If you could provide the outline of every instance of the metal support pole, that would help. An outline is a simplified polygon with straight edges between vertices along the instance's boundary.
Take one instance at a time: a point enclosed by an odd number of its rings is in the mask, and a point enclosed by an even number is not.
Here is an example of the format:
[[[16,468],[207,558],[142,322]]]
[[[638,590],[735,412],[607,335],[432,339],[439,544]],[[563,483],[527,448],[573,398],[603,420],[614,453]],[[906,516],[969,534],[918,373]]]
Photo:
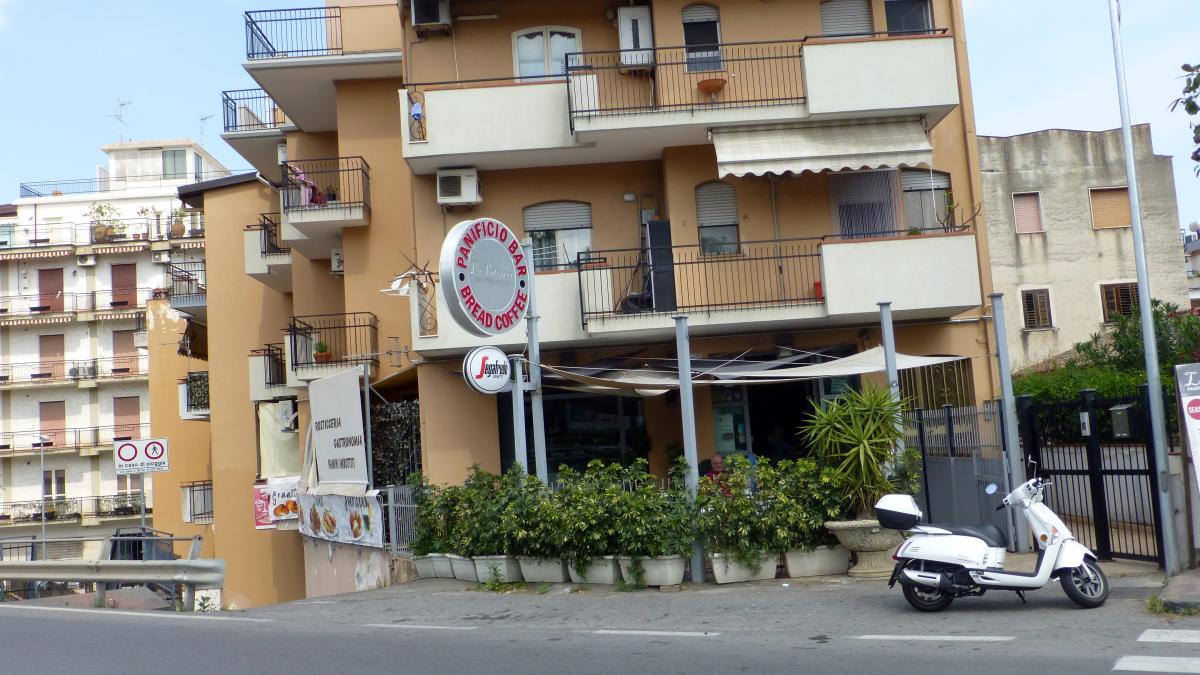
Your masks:
[[[44,457],[46,440],[44,436],[39,436],[39,451],[41,479],[41,494],[40,517],[42,548],[42,559],[46,559],[46,512],[45,470]]]
[[[688,467],[685,477],[689,498],[694,502],[697,496],[699,479],[695,417],[690,358],[690,342],[688,334],[688,317],[684,315],[675,315],[677,362],[678,366],[682,432],[685,457]],[[702,543],[697,535],[693,543],[691,562],[691,579],[693,583],[702,583],[704,579],[704,555]]]
[[[532,420],[535,468],[536,475],[541,482],[548,483],[548,473],[540,366],[539,315],[537,307],[535,290],[536,278],[528,286],[527,332],[530,367],[531,393],[530,397]],[[533,251],[531,245],[525,244],[526,260],[533,261]]]
[[[895,342],[891,306],[891,301],[882,301],[877,303],[880,310],[880,316],[882,339],[884,350],[886,375],[890,393],[895,400],[900,400],[901,396],[899,385]],[[895,450],[898,459],[905,446],[905,437],[904,420],[901,416],[897,421],[897,429],[899,433],[900,440]]]
[[[523,467],[527,466],[528,460],[527,456],[528,450],[526,439],[524,403],[524,393],[525,389],[523,379],[522,366],[523,356],[519,355],[509,355],[510,365],[514,380],[512,392],[513,429],[514,445],[514,461]]]
[[[1008,492],[1024,482],[1024,468],[1020,450],[1016,412],[1016,402],[1012,384],[1011,365],[1008,351],[1003,293],[990,293],[993,321],[993,330],[997,347],[996,354],[1001,384],[1002,404],[1001,408],[1004,449],[1007,459],[1009,484],[1004,486]],[[1024,515],[1016,509],[1009,509],[1012,518],[1014,550],[1019,553],[1029,550],[1028,536],[1023,536],[1027,529]]]
[[[371,427],[370,396],[370,386],[369,382],[370,372],[370,365],[365,363],[361,365],[362,371],[362,404],[363,408],[367,474],[368,474],[368,489],[374,488],[373,459],[373,448]]]
[[[145,486],[146,474],[142,473],[140,476],[140,526],[143,531],[146,529],[146,512],[145,508],[146,500]]]
[[[1139,313],[1142,318],[1141,323],[1146,373],[1149,393],[1152,435],[1159,479],[1159,495],[1164,551],[1164,565],[1167,575],[1173,575],[1179,571],[1174,512],[1170,491],[1170,477],[1161,382],[1154,326],[1150,302],[1151,292],[1146,263],[1144,241],[1140,210],[1140,199],[1129,115],[1120,25],[1119,0],[1109,0],[1110,19],[1119,104],[1122,127],[1138,290]]]

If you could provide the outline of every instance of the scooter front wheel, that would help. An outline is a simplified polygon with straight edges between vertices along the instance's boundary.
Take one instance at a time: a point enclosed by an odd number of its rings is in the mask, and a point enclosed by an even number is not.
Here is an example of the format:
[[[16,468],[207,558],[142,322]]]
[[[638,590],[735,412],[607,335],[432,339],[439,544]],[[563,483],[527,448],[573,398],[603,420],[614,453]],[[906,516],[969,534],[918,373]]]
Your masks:
[[[954,598],[950,593],[940,590],[913,584],[902,584],[903,595],[911,606],[921,612],[938,612],[944,610],[950,605]]]
[[[1095,608],[1104,604],[1110,592],[1109,582],[1099,566],[1093,560],[1085,560],[1081,566],[1070,570],[1063,570],[1060,575],[1060,583],[1066,595],[1078,605],[1084,608]]]

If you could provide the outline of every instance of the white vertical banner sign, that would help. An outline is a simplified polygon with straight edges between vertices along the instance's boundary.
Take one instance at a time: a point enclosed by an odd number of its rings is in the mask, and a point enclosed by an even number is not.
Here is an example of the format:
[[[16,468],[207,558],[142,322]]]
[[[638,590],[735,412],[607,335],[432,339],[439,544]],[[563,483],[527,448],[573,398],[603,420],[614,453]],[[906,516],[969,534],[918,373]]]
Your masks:
[[[1177,389],[1182,417],[1186,430],[1187,441],[1193,463],[1193,472],[1200,487],[1200,364],[1196,363],[1176,365],[1175,370]]]
[[[368,482],[368,469],[358,370],[347,370],[339,374],[313,381],[309,386],[313,445],[319,485],[337,484],[366,486]]]

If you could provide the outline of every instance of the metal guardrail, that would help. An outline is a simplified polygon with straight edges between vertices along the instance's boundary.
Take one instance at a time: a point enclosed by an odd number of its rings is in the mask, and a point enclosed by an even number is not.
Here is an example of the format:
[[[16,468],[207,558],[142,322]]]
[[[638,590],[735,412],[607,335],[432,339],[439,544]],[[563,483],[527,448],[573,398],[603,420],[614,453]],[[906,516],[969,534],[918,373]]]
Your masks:
[[[290,123],[283,111],[263,89],[244,89],[242,90],[230,90],[222,92],[224,132],[259,131],[277,129]]]
[[[293,316],[288,329],[288,338],[290,342],[291,365],[293,372],[301,367],[330,364],[370,364],[373,368],[378,366],[377,316],[369,312],[351,312],[353,313]],[[326,351],[318,352],[317,347],[324,347]]]
[[[246,60],[337,55],[342,54],[341,7],[319,7],[290,9],[245,11],[246,41]]]

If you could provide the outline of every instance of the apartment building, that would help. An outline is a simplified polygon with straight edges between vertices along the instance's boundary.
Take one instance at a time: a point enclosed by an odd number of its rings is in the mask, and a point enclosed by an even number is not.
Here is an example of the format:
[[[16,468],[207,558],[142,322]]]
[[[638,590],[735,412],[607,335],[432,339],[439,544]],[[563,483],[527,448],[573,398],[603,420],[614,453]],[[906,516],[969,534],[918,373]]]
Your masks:
[[[107,162],[97,168],[95,178],[21,183],[18,200],[0,215],[0,478],[0,536],[56,538],[104,536],[118,527],[139,526],[144,505],[148,526],[154,513],[149,478],[114,475],[113,443],[150,436],[146,308],[153,298],[177,294],[181,300],[203,289],[204,227],[202,213],[184,208],[176,195],[179,186],[203,177],[227,173],[224,167],[195,142],[184,140],[122,142],[102,147]],[[98,542],[59,542],[48,547],[48,556],[70,557],[99,554]]]
[[[1129,196],[1121,128],[1098,132],[1053,129],[1006,137],[979,137],[979,148],[994,285],[1010,299],[1006,327],[1014,371],[1051,361],[1109,325],[1117,315],[1135,312],[1138,303]],[[1133,126],[1134,146],[1147,263],[1152,297],[1186,309],[1190,306],[1187,276],[1179,264],[1180,229],[1171,158],[1153,151],[1150,125]]]
[[[1183,242],[1185,258],[1185,272],[1187,279],[1189,306],[1192,310],[1200,309],[1200,222],[1191,222],[1186,229]]]
[[[225,91],[225,139],[259,174],[183,187],[184,203],[203,205],[210,251],[207,296],[211,455],[161,481],[212,480],[215,553],[230,565],[221,602],[243,606],[382,584],[390,561],[366,547],[328,542],[274,527],[256,531],[254,493],[271,477],[297,471],[308,437],[310,382],[350,369],[365,370],[375,399],[420,400],[420,469],[439,484],[460,481],[473,463],[496,472],[514,461],[509,398],[477,395],[461,380],[462,355],[481,343],[522,351],[524,328],[493,338],[471,337],[450,317],[435,270],[446,231],[460,221],[488,217],[504,222],[533,246],[544,363],[606,369],[673,361],[672,315],[689,314],[694,357],[714,363],[779,359],[802,363],[860,352],[881,343],[878,302],[891,301],[900,352],[963,358],[901,377],[904,391],[923,405],[972,402],[995,396],[994,345],[981,306],[991,286],[961,9],[959,0],[688,1],[406,0],[399,2],[339,2],[309,9],[247,12],[245,70],[262,88]],[[544,395],[549,466],[644,456],[662,472],[682,439],[677,396],[621,396],[559,384]],[[805,449],[790,433],[814,402],[857,383],[852,377],[696,390],[700,453],[762,451],[777,428],[786,429],[797,454]],[[165,529],[185,528],[178,511],[159,508],[156,523]],[[153,399],[154,417],[178,404],[165,389]]]

